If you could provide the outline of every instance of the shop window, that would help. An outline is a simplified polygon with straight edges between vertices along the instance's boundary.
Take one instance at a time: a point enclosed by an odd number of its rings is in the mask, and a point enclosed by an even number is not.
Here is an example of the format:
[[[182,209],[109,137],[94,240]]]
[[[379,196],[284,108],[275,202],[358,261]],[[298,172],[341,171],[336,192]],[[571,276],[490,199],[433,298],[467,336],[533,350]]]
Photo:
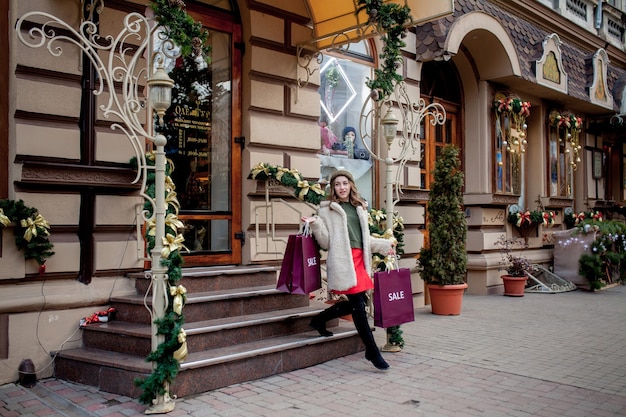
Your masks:
[[[360,193],[371,205],[377,204],[373,200],[373,190],[372,175],[373,159],[367,149],[371,149],[372,143],[364,143],[360,133],[360,127],[361,113],[366,114],[370,110],[368,105],[369,89],[365,88],[365,83],[367,79],[372,77],[372,66],[360,61],[324,55],[320,70],[321,79],[319,89],[321,113],[319,122],[321,137],[321,146],[318,155],[321,167],[321,179],[328,179],[334,170],[343,169],[349,170],[353,174]]]
[[[525,102],[518,98],[506,97],[498,95],[494,101],[495,124],[494,129],[495,138],[494,142],[495,192],[503,194],[520,195],[522,189],[523,167],[524,156],[527,145],[527,130],[526,119],[530,114],[530,102]]]
[[[574,171],[581,160],[580,157],[581,146],[579,142],[582,125],[582,118],[576,116],[570,113],[561,113],[555,110],[550,112],[548,120],[548,138],[549,184],[550,196],[557,197],[573,198],[573,183]]]

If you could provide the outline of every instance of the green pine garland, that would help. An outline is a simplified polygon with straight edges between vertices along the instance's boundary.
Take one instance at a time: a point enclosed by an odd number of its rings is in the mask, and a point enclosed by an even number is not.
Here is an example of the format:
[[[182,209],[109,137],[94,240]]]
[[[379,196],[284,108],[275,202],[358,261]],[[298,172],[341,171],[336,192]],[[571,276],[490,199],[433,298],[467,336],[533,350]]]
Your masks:
[[[406,25],[412,21],[409,7],[390,2],[383,2],[383,0],[358,0],[357,14],[364,10],[368,13],[370,23],[375,25],[379,33],[385,33],[381,38],[384,44],[382,52],[379,56],[383,62],[382,69],[375,69],[375,78],[366,80],[366,85],[370,88],[375,99],[384,99],[390,96],[393,92],[396,84],[403,81],[403,77],[396,71],[403,61],[401,50],[406,44],[402,39],[406,36]]]
[[[210,62],[211,47],[206,43],[209,37],[208,31],[203,28],[201,22],[195,22],[187,13],[185,9],[185,3],[181,0],[151,0],[150,4],[160,25],[165,29],[165,35],[181,48],[181,56],[187,56],[189,55],[198,56],[202,55],[208,64]]]
[[[3,200],[0,200],[0,224],[5,227],[14,224],[15,243],[19,250],[23,251],[25,260],[34,259],[40,266],[40,271],[43,272],[46,259],[52,256],[55,253],[52,251],[53,245],[48,239],[50,226],[46,220],[41,216],[36,208],[26,206],[22,200]]]
[[[180,339],[183,332],[184,316],[181,309],[180,315],[174,311],[176,293],[167,292],[168,304],[164,317],[154,320],[157,327],[157,334],[163,335],[165,340],[157,348],[146,357],[146,361],[155,363],[156,365],[151,375],[144,379],[136,379],[134,384],[144,390],[138,399],[142,403],[148,405],[159,395],[169,395],[165,389],[165,382],[172,383],[179,371],[179,362],[175,357],[175,353],[185,344]],[[175,197],[174,186],[170,178],[173,167],[168,159],[166,166],[166,200],[168,204],[166,215],[165,236],[182,236],[177,232],[184,225],[177,219],[178,209],[178,203]],[[170,251],[168,256],[162,256],[168,253],[162,252],[161,265],[167,267],[168,288],[183,288],[182,303],[186,300],[184,295],[185,289],[178,284],[182,276],[182,267],[184,260],[179,250],[185,247],[181,245],[180,249]],[[148,169],[146,194],[153,198],[155,197],[155,173],[154,169]],[[149,222],[145,234],[148,254],[155,247],[155,237],[151,232],[153,224]],[[148,212],[148,217],[151,217],[153,210],[152,204],[147,200],[144,204],[144,210]],[[146,159],[148,166],[154,166],[154,153],[149,153]],[[134,157],[130,164],[137,168],[137,162]]]
[[[297,169],[290,169],[275,165],[264,163],[260,163],[253,167],[248,177],[249,179],[258,180],[265,180],[273,179],[278,181],[283,185],[287,187],[294,188],[294,193],[295,197],[302,201],[308,202],[315,205],[319,205],[321,201],[326,198],[326,193],[319,183],[310,183],[306,180],[304,180],[302,175]]]

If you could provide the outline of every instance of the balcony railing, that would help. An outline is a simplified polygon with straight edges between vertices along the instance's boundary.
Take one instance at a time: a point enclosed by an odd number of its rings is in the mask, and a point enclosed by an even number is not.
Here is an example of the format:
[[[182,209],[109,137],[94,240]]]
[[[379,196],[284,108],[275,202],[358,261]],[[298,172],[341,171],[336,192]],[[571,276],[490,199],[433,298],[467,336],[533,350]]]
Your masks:
[[[570,21],[605,40],[613,46],[622,50],[626,50],[625,39],[624,32],[625,34],[624,16],[626,13],[626,0],[534,0],[554,10]]]

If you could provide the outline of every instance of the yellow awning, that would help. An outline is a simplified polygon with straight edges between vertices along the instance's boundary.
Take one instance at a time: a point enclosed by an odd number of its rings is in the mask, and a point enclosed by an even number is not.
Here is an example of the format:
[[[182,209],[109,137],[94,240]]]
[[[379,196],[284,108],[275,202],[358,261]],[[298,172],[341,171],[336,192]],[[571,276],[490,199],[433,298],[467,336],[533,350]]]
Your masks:
[[[366,29],[368,18],[364,10],[357,15],[358,0],[305,0],[312,19],[315,38],[310,46],[320,50],[339,45],[364,39],[372,35],[371,27]],[[451,14],[454,10],[454,0],[386,0],[385,3],[389,2],[409,6],[413,20],[408,26],[420,24]]]

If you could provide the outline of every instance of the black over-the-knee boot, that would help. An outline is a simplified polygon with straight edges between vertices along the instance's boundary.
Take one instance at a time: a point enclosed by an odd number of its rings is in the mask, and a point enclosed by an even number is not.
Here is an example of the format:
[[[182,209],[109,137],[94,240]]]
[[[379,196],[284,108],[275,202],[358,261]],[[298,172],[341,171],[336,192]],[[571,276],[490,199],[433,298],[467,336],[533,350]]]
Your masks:
[[[350,314],[353,310],[349,301],[342,301],[332,305],[312,318],[310,326],[319,332],[321,336],[328,337],[332,336],[334,334],[326,329],[326,323],[330,320]]]
[[[371,361],[374,366],[379,369],[384,370],[389,368],[389,364],[384,360],[375,341],[368,319],[365,309],[365,293],[359,293],[357,294],[350,294],[348,297],[352,307],[352,315],[355,326],[361,339],[365,345],[366,349],[365,356],[367,360]]]

